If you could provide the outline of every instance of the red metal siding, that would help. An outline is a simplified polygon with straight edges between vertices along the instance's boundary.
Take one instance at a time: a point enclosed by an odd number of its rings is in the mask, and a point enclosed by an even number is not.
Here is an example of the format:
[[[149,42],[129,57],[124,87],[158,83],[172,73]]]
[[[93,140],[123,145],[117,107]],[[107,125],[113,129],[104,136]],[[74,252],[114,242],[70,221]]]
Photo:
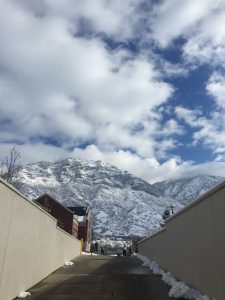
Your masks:
[[[78,238],[78,221],[77,220],[73,220],[72,231],[72,235],[77,238]]]
[[[73,213],[68,210],[55,201],[50,197],[46,195],[43,196],[36,200],[45,208],[47,212],[57,219],[58,223],[59,224],[57,225],[70,234],[74,233],[73,232],[72,227],[73,229]]]
[[[83,239],[83,241],[86,242],[91,243],[92,237],[92,217],[90,211],[89,214],[88,213],[86,221],[82,222],[79,223],[78,232],[78,239],[84,238]]]
[[[78,230],[78,239],[83,239],[83,241],[86,241],[86,228],[85,224],[79,223]]]

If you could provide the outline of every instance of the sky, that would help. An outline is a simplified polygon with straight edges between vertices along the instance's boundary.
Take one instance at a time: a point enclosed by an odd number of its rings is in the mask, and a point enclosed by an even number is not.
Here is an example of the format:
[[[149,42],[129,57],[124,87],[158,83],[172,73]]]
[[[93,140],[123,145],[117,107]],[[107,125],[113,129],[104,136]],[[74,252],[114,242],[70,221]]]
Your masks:
[[[204,174],[225,176],[225,0],[166,0],[158,1],[126,0],[0,0],[0,160],[4,161],[9,151],[14,145],[21,154],[21,163],[25,164],[40,161],[55,161],[71,157],[89,160],[100,160],[114,165],[146,180],[151,183],[164,180]]]

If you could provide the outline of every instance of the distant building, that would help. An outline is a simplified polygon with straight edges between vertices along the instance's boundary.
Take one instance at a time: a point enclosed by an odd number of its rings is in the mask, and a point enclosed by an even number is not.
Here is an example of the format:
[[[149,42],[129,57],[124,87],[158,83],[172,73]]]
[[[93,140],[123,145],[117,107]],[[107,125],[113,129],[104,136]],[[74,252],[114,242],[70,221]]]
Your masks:
[[[68,209],[73,212],[76,216],[78,220],[78,239],[83,239],[83,251],[90,251],[91,244],[92,240],[92,214],[91,210],[89,206],[83,207],[75,207],[69,206]]]
[[[77,238],[78,238],[78,220],[76,216],[73,212],[66,207],[48,194],[44,194],[34,201],[44,209],[57,220],[57,225],[63,230]]]
[[[134,253],[138,253],[138,240],[133,240],[132,243],[131,247],[131,251]]]

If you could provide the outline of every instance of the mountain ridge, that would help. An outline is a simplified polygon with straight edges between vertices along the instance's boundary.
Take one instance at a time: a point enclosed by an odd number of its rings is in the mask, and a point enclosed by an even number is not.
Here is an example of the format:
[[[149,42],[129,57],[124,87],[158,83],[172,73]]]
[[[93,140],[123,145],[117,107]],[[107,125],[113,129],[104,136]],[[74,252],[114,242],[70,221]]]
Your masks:
[[[183,178],[179,179],[166,180],[161,182],[157,182],[152,185],[161,191],[164,196],[176,198],[182,205],[186,205],[200,196],[208,191],[219,183],[225,179],[220,176],[215,176],[203,174],[199,175],[196,175],[192,177]]]
[[[52,163],[48,162],[41,162],[27,165],[22,168],[15,179],[17,184],[21,186],[20,190],[30,199],[34,199],[45,193],[49,194],[57,200],[67,206],[72,205],[88,205],[92,208],[94,217],[93,220],[94,234],[96,238],[102,237],[123,236],[146,236],[156,231],[160,228],[161,216],[166,207],[175,204],[177,211],[190,202],[200,191],[195,189],[196,185],[192,181],[192,187],[187,188],[189,192],[178,197],[174,196],[178,190],[178,186],[182,186],[185,191],[185,181],[177,183],[166,181],[152,185],[141,179],[125,171],[120,170],[114,166],[98,161],[88,161],[70,158]],[[220,178],[215,178],[210,180],[205,177],[204,189],[209,189],[214,184],[218,182]],[[185,200],[180,199],[185,196]]]

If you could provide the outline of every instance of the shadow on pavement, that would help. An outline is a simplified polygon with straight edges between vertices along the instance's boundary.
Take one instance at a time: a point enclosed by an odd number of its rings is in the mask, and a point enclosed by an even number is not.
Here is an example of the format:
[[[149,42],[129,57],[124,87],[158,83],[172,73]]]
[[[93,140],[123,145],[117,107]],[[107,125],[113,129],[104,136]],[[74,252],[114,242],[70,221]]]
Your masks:
[[[160,276],[152,274],[148,268],[142,266],[142,262],[134,256],[128,257],[93,256],[81,256],[73,260],[74,265],[60,268],[29,290],[31,294],[27,300],[106,300],[110,299],[127,300],[137,300],[148,299],[159,300],[174,299],[169,297],[168,294],[170,287],[163,283]]]

